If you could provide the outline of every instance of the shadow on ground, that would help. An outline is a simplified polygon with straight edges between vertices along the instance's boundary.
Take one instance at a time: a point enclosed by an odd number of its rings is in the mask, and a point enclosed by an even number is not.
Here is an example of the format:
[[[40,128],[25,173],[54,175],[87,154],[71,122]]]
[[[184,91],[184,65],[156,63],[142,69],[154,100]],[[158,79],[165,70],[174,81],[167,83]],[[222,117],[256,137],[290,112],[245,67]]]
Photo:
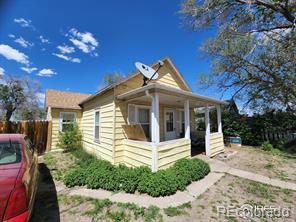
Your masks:
[[[58,203],[57,194],[54,182],[49,170],[45,164],[40,162],[39,166],[39,170],[40,174],[38,188],[35,200],[35,203],[33,213],[30,222],[60,222],[59,207]]]

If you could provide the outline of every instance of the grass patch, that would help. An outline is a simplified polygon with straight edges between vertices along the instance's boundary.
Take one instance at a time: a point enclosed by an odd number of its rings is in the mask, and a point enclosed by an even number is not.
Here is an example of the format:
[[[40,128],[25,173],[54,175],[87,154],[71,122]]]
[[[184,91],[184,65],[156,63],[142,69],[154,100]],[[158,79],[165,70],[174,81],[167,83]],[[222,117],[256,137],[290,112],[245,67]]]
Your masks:
[[[189,202],[187,203],[185,203],[177,207],[169,207],[164,209],[164,211],[167,216],[172,217],[180,215],[186,214],[186,213],[185,209],[187,208],[191,209],[191,203]]]
[[[109,207],[113,204],[109,199],[100,200],[96,199],[94,199],[90,202],[92,202],[93,208],[93,209],[86,211],[85,214],[86,215],[93,217],[97,215],[102,212],[103,209]]]
[[[274,165],[275,164],[273,164],[269,162],[269,163],[264,166],[264,168],[269,170],[272,169],[273,169]]]
[[[156,219],[158,217],[160,209],[158,207],[154,206],[149,206],[147,210],[145,212],[144,216],[144,220],[145,222],[149,222]]]
[[[78,205],[84,202],[85,200],[86,199],[80,196],[69,196],[61,194],[59,195],[58,196],[58,202],[59,204],[68,205]]]
[[[141,216],[143,217],[145,213],[145,209],[144,207],[140,207],[137,205],[133,203],[118,203],[117,206],[123,209],[127,209],[131,211],[131,213],[132,211],[135,217],[135,219],[138,219],[140,215]]]
[[[114,211],[108,210],[106,214],[108,218],[110,218],[112,221],[117,222],[129,222],[130,218],[129,217],[124,210],[116,211]]]
[[[246,191],[258,197],[270,200],[270,201],[274,200],[275,197],[271,194],[275,192],[270,192],[269,187],[270,186],[257,182],[250,182],[249,186],[248,186]]]

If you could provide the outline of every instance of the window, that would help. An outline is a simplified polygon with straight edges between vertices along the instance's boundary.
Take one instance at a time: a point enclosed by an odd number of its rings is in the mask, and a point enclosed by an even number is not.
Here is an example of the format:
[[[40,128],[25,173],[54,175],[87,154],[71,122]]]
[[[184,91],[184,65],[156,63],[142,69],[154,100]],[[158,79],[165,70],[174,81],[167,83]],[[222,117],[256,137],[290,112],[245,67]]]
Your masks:
[[[61,112],[60,115],[60,131],[63,132],[64,132],[72,128],[73,127],[76,120],[76,114],[72,112]]]
[[[147,138],[150,138],[150,109],[148,108],[138,108],[138,123],[140,123],[144,131]]]
[[[95,141],[99,141],[100,139],[100,112],[101,111],[97,110],[95,112],[95,119],[94,123],[95,121],[94,128],[94,139]]]
[[[210,122],[210,132],[213,133],[218,132],[217,114],[217,110],[216,107],[211,107],[209,112]]]
[[[8,141],[1,141],[0,144],[0,165],[3,164],[8,164],[17,163],[21,161],[21,147],[19,143]]]
[[[128,120],[129,124],[141,124],[142,127],[147,138],[149,139],[150,137],[150,130],[151,132],[150,125],[150,107],[148,106],[135,105],[129,104],[128,109]]]

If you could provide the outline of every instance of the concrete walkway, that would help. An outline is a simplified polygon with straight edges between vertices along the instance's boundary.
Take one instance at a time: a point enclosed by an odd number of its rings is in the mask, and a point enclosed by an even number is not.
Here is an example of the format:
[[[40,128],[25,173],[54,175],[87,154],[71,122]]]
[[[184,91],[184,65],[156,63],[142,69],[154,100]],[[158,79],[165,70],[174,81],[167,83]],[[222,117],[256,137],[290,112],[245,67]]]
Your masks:
[[[225,163],[221,161],[211,158],[209,158],[203,155],[200,155],[196,157],[210,163],[211,171],[206,177],[199,181],[191,183],[187,188],[186,191],[179,191],[175,194],[170,196],[162,197],[155,198],[145,194],[130,194],[122,192],[118,193],[114,193],[109,191],[103,190],[94,190],[81,187],[67,188],[62,184],[57,184],[56,188],[58,192],[72,196],[76,195],[98,199],[109,199],[113,202],[134,203],[142,207],[149,207],[151,204],[160,208],[175,207],[185,203],[193,201],[223,177],[227,173],[239,177],[262,183],[282,188],[296,191],[296,184],[280,180],[274,179],[264,176],[246,171],[240,170],[229,166]]]

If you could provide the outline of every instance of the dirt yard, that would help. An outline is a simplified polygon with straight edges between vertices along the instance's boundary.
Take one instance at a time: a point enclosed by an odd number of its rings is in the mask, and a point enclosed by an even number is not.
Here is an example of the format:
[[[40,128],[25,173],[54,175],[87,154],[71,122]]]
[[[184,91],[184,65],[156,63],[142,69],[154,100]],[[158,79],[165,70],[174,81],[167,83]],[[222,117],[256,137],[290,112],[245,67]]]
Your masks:
[[[41,162],[40,167],[41,175],[39,188],[33,216],[31,222],[47,221],[50,222],[77,222],[108,221],[142,221],[146,222],[159,221],[177,222],[182,221],[230,221],[228,222],[241,221],[296,221],[296,210],[291,208],[296,206],[296,192],[269,186],[233,176],[227,174],[206,192],[200,196],[193,202],[184,204],[178,207],[162,209],[152,206],[148,208],[142,208],[133,204],[125,204],[113,203],[108,200],[96,200],[77,196],[71,197],[62,192],[57,191],[53,180],[52,171],[57,172],[56,167],[60,166],[64,167],[68,164],[72,166],[72,161],[67,160],[67,154],[58,153],[51,155],[47,162],[50,167]],[[226,212],[226,206],[230,206],[230,210],[237,208],[245,204],[253,206],[267,206],[287,208],[289,212],[289,217],[285,218],[253,218],[248,220],[238,217],[233,217],[233,214],[227,215],[218,212]],[[260,153],[262,160],[268,161],[268,157],[265,153]],[[56,164],[56,155],[59,161],[65,161],[66,164]],[[57,178],[60,178],[61,174],[60,173],[53,175]],[[232,161],[231,165],[236,163],[233,158]],[[54,166],[54,170],[48,170]],[[258,158],[258,155],[252,154]],[[257,165],[258,159],[255,160]],[[289,210],[293,210],[292,214]],[[270,158],[275,158],[271,155]],[[242,148],[248,150],[249,148]]]
[[[243,146],[240,148],[227,148],[227,151],[237,151],[237,153],[233,155],[227,160],[224,162],[235,168],[248,171],[266,176],[296,183],[296,155],[288,155],[284,156],[278,155],[272,155],[271,153],[261,150],[261,149],[248,146]],[[218,155],[216,158],[219,159]]]

